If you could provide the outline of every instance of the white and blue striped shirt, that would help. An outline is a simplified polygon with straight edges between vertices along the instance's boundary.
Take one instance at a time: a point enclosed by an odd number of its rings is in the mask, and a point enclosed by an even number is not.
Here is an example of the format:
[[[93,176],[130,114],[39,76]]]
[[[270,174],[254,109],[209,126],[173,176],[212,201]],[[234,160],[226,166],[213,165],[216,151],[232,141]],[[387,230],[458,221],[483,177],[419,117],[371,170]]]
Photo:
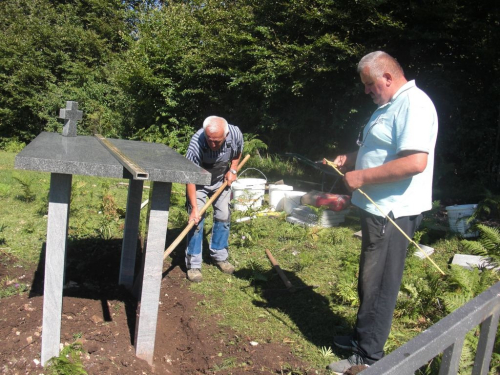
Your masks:
[[[243,152],[243,134],[237,126],[228,124],[229,133],[219,149],[215,151],[211,150],[206,140],[205,133],[203,128],[199,129],[192,137],[187,151],[186,158],[195,164],[205,169],[209,169],[216,165],[220,165],[220,163],[227,163],[229,170],[229,163]]]

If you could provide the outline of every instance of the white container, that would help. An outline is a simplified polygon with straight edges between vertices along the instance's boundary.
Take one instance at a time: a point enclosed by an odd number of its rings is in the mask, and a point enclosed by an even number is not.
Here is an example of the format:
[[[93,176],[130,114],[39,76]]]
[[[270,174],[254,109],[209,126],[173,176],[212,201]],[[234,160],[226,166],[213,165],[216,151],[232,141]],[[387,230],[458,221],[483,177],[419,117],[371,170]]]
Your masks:
[[[262,206],[265,190],[266,179],[250,178],[243,178],[237,180],[231,184],[232,194],[232,198],[234,201],[234,209],[238,211],[245,211],[258,208]]]
[[[275,185],[274,183],[269,186],[269,203],[272,209],[276,211],[284,211],[284,205],[285,191],[293,191],[293,186],[282,184]]]
[[[469,231],[471,224],[467,223],[467,219],[472,215],[477,207],[477,204],[468,204],[466,205],[461,205],[447,206],[446,209],[448,213],[448,219],[450,228],[452,232],[460,233],[464,237],[477,237],[478,233]]]
[[[285,212],[289,215],[292,214],[294,208],[300,206],[300,201],[302,196],[306,194],[306,192],[298,191],[285,191],[284,196],[284,208]]]

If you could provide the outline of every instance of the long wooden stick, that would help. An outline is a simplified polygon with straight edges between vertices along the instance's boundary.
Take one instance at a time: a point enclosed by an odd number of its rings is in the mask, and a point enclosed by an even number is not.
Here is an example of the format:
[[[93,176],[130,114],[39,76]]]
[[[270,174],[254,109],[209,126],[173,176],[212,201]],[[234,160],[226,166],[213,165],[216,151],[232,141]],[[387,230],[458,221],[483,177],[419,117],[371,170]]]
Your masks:
[[[356,189],[369,200],[384,216],[387,219],[402,233],[405,237],[421,251],[425,256],[439,271],[442,275],[446,275],[433,260],[429,256],[426,252],[422,250],[418,244],[412,239],[393,221],[375,202],[365,193],[360,189]],[[327,160],[328,159],[323,159],[326,163],[333,168],[336,172],[342,176],[345,176],[341,171],[337,169],[336,165],[332,162]]]
[[[271,263],[284,283],[288,291],[292,292],[292,294],[295,290],[294,286],[292,284],[286,276],[281,268],[271,253],[269,249],[265,249],[266,254],[268,257]]]
[[[168,256],[178,245],[192,228],[195,224],[192,220],[179,235],[165,251],[163,258],[164,261]],[[204,213],[212,204],[227,186],[227,181],[225,181],[214,194],[205,204],[199,212],[200,217]],[[248,154],[239,164],[237,167],[237,171],[239,171],[247,161],[251,157]]]

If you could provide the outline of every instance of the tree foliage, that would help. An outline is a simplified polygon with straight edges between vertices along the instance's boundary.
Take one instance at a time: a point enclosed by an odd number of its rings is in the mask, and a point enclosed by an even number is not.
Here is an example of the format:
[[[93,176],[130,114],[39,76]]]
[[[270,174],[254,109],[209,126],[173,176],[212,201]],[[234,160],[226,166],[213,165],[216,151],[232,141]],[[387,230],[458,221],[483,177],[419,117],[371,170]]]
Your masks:
[[[359,82],[355,68],[361,56],[370,51],[382,49],[397,57],[409,78],[430,95],[437,107],[440,122],[435,180],[439,198],[456,195],[478,196],[477,186],[486,185],[498,189],[500,158],[500,129],[499,50],[496,46],[500,31],[499,3],[489,0],[478,3],[470,0],[426,0],[419,2],[384,0],[293,0],[282,2],[271,0],[194,1],[176,0],[170,2],[122,0],[14,0],[0,3],[0,26],[3,36],[0,42],[0,129],[2,138],[28,141],[44,130],[58,131],[56,115],[66,100],[77,100],[86,116],[79,128],[81,133],[99,132],[109,136],[162,142],[183,153],[193,132],[207,115],[218,114],[264,142],[271,153],[298,152],[314,159],[354,150],[356,136],[374,107]]]
[[[58,130],[60,125],[55,118],[59,108],[63,108],[66,100],[78,101],[86,116],[82,131],[97,131],[107,134],[119,135],[126,120],[126,98],[119,87],[113,83],[113,70],[119,62],[118,54],[128,47],[121,35],[128,34],[123,2],[117,0],[52,2],[47,0],[16,0],[0,3],[0,25],[3,36],[0,42],[0,133],[2,137],[29,140],[44,130]]]

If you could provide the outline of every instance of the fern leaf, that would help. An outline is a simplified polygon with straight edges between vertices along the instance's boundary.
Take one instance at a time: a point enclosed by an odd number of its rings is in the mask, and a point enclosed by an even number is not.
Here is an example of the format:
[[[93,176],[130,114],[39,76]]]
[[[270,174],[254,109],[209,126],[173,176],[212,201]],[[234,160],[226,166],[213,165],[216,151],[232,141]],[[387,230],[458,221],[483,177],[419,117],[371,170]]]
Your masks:
[[[478,283],[480,278],[480,273],[478,269],[468,270],[463,268],[459,266],[452,266],[451,269],[450,280],[450,284],[460,289],[461,289],[461,295],[465,297],[467,300],[472,298],[475,296],[474,293],[475,287]]]
[[[480,237],[480,241],[487,250],[496,254],[500,254],[500,230],[497,228],[487,226],[483,224],[478,224],[477,228],[478,227],[481,233]]]
[[[473,241],[467,240],[461,240],[461,243],[465,249],[466,250],[470,253],[483,256],[488,255],[488,250],[483,246],[482,242]]]
[[[447,311],[450,313],[454,311],[465,304],[468,300],[465,296],[464,294],[456,293],[446,293],[443,297],[444,303]]]

